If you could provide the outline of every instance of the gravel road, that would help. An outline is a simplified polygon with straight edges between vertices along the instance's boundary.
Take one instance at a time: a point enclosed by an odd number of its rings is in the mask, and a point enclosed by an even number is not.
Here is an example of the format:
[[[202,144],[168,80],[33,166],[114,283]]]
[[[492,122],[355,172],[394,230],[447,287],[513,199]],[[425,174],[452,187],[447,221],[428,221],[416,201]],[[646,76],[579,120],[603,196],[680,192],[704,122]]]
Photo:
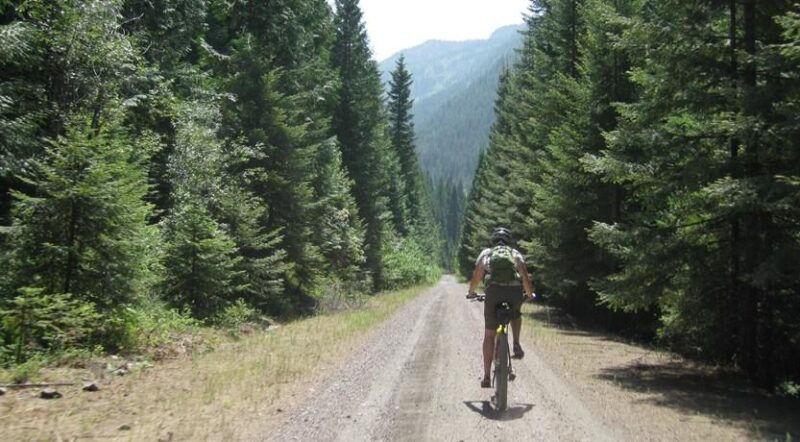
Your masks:
[[[374,330],[363,346],[354,350],[348,362],[330,376],[310,386],[308,399],[286,412],[282,426],[269,432],[268,440],[364,441],[369,440],[435,440],[462,441],[485,440],[615,440],[620,438],[585,406],[567,382],[528,344],[525,359],[513,362],[518,376],[509,387],[509,409],[498,415],[490,404],[492,390],[479,388],[481,373],[482,303],[465,300],[466,286],[447,276],[440,283],[412,301],[382,326]]]

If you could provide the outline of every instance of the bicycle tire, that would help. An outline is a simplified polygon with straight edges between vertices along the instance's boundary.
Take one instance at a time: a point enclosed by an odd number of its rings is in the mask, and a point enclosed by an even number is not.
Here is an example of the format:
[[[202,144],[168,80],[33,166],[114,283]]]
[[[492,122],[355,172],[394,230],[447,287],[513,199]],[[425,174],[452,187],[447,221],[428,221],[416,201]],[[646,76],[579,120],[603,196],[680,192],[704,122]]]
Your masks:
[[[509,349],[507,335],[502,335],[497,341],[497,359],[495,362],[495,398],[496,406],[498,411],[503,411],[507,408],[508,392],[509,366]]]

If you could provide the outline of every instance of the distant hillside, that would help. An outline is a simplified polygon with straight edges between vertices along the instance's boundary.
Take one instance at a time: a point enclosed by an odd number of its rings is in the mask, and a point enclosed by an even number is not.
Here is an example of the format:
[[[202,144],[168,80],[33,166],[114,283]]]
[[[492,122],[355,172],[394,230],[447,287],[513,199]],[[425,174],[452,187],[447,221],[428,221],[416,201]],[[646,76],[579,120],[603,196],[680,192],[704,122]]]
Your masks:
[[[394,55],[380,64],[384,82],[388,83],[391,72],[400,53],[405,54],[407,66],[413,77],[412,95],[415,99],[414,109],[416,129],[418,137],[417,146],[424,169],[434,178],[451,178],[468,183],[472,178],[477,161],[479,151],[487,145],[489,131],[494,119],[493,108],[499,77],[504,67],[512,63],[515,49],[521,42],[521,24],[498,29],[489,39],[458,42],[430,41]]]

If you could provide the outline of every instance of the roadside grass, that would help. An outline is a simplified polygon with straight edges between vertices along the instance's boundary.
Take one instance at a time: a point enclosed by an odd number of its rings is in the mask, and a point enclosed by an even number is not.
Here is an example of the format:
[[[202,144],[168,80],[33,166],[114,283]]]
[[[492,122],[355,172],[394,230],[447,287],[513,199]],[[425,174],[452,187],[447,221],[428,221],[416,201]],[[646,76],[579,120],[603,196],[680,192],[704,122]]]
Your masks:
[[[614,334],[582,326],[562,311],[546,305],[525,303],[522,310],[524,319],[523,334],[528,343],[552,369],[571,382],[572,386],[594,412],[631,439],[678,440],[795,440],[800,431],[800,401],[782,398],[749,385],[744,377],[728,369],[689,360],[663,349],[647,347]]]
[[[527,303],[522,304],[522,312],[524,324],[522,331],[527,338],[533,341],[536,346],[540,345],[557,346],[564,341],[563,336],[559,329],[564,326],[558,324],[552,307],[537,304]]]
[[[72,373],[79,385],[64,389],[62,399],[47,401],[35,398],[32,392],[11,392],[0,400],[0,423],[6,440],[43,440],[108,437],[124,440],[236,440],[249,428],[266,428],[297,400],[310,393],[308,388],[326,372],[335,369],[372,329],[386,320],[401,307],[425,291],[424,286],[371,297],[360,309],[334,314],[325,314],[284,324],[267,331],[258,331],[222,341],[214,350],[168,361],[123,377],[109,377],[101,381],[102,390],[94,394],[80,392],[80,377],[85,379],[86,371]]]

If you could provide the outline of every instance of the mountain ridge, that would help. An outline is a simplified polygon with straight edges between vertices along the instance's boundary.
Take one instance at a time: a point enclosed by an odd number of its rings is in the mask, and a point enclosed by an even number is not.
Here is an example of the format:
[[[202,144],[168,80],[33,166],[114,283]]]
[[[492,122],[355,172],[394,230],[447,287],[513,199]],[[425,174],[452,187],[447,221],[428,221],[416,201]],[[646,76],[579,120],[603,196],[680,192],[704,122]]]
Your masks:
[[[500,27],[487,39],[452,41],[433,39],[416,46],[398,52],[381,62],[379,66],[384,84],[388,84],[397,61],[401,55],[405,56],[406,68],[412,73],[413,83],[411,89],[414,105],[413,110],[417,136],[417,150],[424,170],[435,180],[452,180],[465,183],[471,182],[480,150],[486,146],[490,129],[494,119],[493,109],[499,78],[504,68],[512,64],[515,56],[515,50],[521,43],[523,24]]]

